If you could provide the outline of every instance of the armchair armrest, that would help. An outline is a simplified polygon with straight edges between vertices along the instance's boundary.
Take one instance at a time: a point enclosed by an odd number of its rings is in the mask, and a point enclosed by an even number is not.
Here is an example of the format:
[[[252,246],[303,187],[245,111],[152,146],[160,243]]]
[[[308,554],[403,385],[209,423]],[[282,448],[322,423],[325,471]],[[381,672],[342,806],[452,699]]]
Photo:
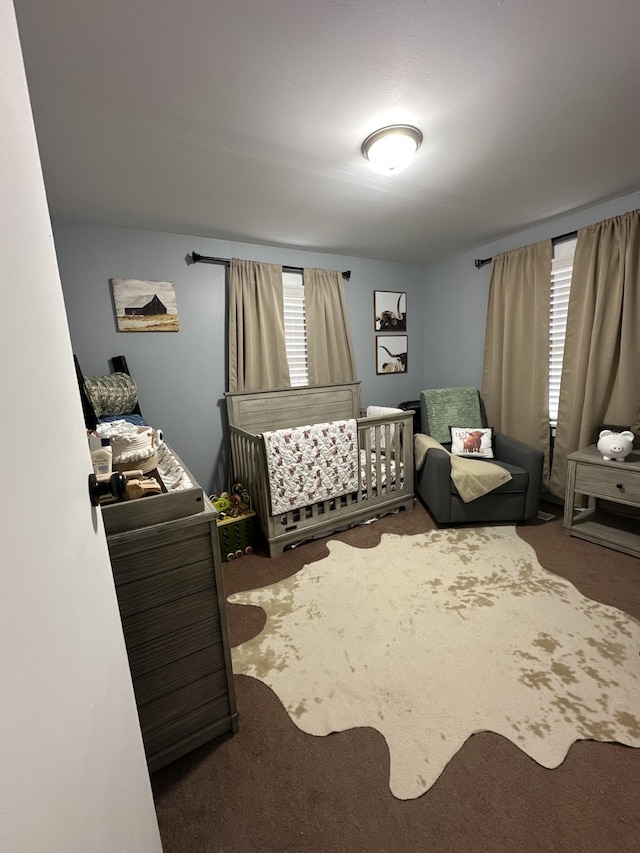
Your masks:
[[[538,464],[539,457],[544,457],[542,451],[536,450],[525,442],[510,436],[496,432],[494,436],[496,457],[498,460],[524,468],[528,470],[531,464]]]
[[[536,515],[539,503],[542,481],[544,461],[544,453],[513,437],[495,433],[495,448],[497,460],[525,469],[529,475],[529,486],[527,491],[525,511],[525,518],[530,518]]]
[[[430,448],[427,452],[423,466],[417,473],[416,489],[424,502],[430,509],[438,523],[445,522],[450,518],[451,510],[451,466],[449,453],[439,448]]]

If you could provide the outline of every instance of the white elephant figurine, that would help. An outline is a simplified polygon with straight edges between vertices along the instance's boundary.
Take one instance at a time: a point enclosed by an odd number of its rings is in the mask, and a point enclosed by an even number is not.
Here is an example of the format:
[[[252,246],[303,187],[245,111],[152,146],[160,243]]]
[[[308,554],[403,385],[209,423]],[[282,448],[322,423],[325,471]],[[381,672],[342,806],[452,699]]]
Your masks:
[[[634,438],[634,434],[627,430],[617,433],[605,428],[599,434],[599,439],[596,446],[598,450],[602,455],[604,460],[624,461],[626,457],[632,450]]]

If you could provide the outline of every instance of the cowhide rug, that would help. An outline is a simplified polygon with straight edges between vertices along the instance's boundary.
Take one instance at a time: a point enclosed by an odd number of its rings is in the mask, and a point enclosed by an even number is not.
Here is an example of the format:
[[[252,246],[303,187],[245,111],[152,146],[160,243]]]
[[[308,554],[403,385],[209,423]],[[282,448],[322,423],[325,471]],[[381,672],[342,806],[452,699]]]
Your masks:
[[[290,578],[267,587],[230,596],[230,603],[262,607],[268,616],[262,633],[232,650],[234,672],[260,679],[276,693],[298,728],[312,735],[323,735],[359,726],[375,727],[385,738],[390,752],[390,789],[400,800],[418,797],[431,787],[454,754],[471,734],[486,730],[502,734],[540,764],[550,768],[560,765],[574,740],[588,739],[640,746],[640,623],[617,609],[585,598],[572,584],[540,567],[533,549],[518,536],[514,527],[435,530],[412,536],[384,534],[377,548],[359,549],[335,540],[327,543],[331,555],[307,566]]]

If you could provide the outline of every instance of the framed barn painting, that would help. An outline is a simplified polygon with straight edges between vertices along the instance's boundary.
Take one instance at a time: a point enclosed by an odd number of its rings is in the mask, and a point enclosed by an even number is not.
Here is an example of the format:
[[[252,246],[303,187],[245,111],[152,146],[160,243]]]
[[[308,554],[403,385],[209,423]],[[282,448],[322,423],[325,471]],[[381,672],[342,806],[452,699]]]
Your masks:
[[[406,309],[407,298],[405,292],[374,291],[374,327],[375,331],[393,332],[406,332],[407,328],[406,321]]]
[[[172,282],[113,278],[111,282],[118,330],[125,332],[154,332],[179,331],[179,323],[174,286]]]
[[[380,335],[376,337],[376,374],[399,373],[406,373],[408,369],[408,336],[404,335],[390,336]]]

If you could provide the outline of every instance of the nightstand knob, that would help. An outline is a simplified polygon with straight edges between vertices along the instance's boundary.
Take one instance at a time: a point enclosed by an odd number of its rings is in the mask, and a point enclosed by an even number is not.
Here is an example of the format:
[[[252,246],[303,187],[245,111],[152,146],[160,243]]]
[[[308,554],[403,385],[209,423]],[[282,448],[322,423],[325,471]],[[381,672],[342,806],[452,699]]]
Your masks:
[[[624,490],[624,486],[622,483],[618,483],[617,485],[616,483],[616,488],[620,490]]]

